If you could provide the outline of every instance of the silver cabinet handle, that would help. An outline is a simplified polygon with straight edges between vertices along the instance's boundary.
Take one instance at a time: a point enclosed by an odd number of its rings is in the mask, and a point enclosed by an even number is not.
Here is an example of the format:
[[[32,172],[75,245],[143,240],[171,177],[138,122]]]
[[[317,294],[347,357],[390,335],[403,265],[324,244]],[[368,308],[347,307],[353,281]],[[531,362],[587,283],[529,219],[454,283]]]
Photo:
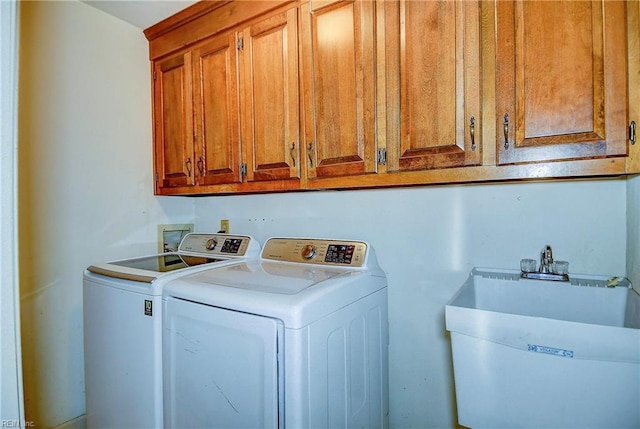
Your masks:
[[[471,116],[470,121],[469,127],[470,129],[471,147],[472,151],[475,151],[476,147],[475,140],[475,117]]]
[[[313,142],[310,142],[307,149],[307,152],[309,160],[310,167],[313,167],[313,159],[312,155],[313,153]]]
[[[191,165],[192,163],[190,158],[188,158],[185,164],[186,168],[188,172],[188,176],[191,177]]]
[[[199,157],[197,164],[197,167],[199,172],[201,176],[204,176],[204,162],[202,157]]]
[[[504,146],[505,150],[508,150],[509,146],[508,135],[509,137],[509,117],[508,113],[505,113],[504,118],[503,128],[504,134]]]
[[[635,121],[631,121],[629,128],[629,139],[631,143],[631,145],[635,145],[636,141],[636,123]]]
[[[290,155],[293,167],[296,167],[295,149],[295,142],[292,142],[292,145],[290,151]]]

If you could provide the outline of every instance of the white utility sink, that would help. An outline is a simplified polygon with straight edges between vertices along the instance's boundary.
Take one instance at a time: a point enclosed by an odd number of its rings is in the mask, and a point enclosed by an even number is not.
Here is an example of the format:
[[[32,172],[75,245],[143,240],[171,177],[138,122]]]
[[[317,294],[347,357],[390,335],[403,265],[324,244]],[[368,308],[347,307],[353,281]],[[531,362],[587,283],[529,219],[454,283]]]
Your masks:
[[[595,276],[570,275],[570,282],[522,279],[519,271],[474,268],[467,280],[446,307],[446,326],[451,336],[459,424],[471,427],[581,427],[640,427],[640,298],[626,279]]]

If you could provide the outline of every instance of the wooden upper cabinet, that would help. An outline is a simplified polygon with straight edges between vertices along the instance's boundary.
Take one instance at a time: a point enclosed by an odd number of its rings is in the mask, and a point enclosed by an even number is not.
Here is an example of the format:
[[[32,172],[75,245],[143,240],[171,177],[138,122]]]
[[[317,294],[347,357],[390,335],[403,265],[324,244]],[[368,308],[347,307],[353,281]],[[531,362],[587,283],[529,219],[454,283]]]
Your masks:
[[[168,188],[194,185],[193,138],[192,106],[190,102],[183,102],[191,99],[191,53],[183,53],[162,61],[156,62],[153,69],[154,85],[154,120],[156,191]]]
[[[626,36],[626,2],[620,1],[496,1],[496,80],[497,148],[499,164],[592,158],[612,156],[625,156],[627,152],[627,120],[628,112]]]
[[[242,178],[240,170],[240,129],[237,63],[237,45],[235,32],[213,38],[205,44],[193,50],[194,109],[195,113],[195,144],[197,175],[197,184],[202,185],[210,185],[236,183],[240,182]]]
[[[386,36],[387,153],[387,171],[420,170],[480,164],[481,159],[480,62],[481,43],[480,34],[480,7],[477,1],[452,2],[448,1],[401,0],[385,2]]]
[[[350,1],[311,1],[301,5],[302,32],[302,82],[304,94],[304,145],[301,149],[304,161],[307,165],[307,175],[310,179],[363,174],[376,172],[375,111],[375,57],[374,22],[375,2],[368,0]]]
[[[298,70],[298,9],[294,8],[249,26],[241,33],[242,47],[240,55],[242,92],[242,123],[244,152],[246,156],[247,174],[247,181],[263,181],[283,179],[300,178]]]
[[[165,195],[279,191],[297,189],[334,189],[540,178],[631,174],[639,170],[638,144],[629,145],[629,122],[638,122],[638,50],[640,10],[637,0],[319,0],[231,1],[200,2],[144,31],[149,40],[153,74],[153,98],[156,193]]]

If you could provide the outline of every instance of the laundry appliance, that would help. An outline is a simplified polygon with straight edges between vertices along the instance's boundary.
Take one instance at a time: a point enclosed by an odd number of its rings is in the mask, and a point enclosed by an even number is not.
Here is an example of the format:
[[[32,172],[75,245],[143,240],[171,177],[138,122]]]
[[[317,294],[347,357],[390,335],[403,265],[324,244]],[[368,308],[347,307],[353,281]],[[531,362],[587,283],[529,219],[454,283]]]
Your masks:
[[[162,394],[162,288],[170,280],[183,275],[215,266],[221,266],[250,258],[259,258],[260,247],[257,241],[248,236],[238,235],[191,233],[184,237],[176,252],[165,253],[92,265],[85,270],[83,285],[84,348],[86,415],[88,428],[159,428],[163,427]]]
[[[163,359],[165,427],[174,428],[271,428],[388,427],[388,337],[386,276],[378,265],[373,248],[366,241],[296,238],[271,238],[265,244],[260,258],[205,270],[170,281],[164,289]]]

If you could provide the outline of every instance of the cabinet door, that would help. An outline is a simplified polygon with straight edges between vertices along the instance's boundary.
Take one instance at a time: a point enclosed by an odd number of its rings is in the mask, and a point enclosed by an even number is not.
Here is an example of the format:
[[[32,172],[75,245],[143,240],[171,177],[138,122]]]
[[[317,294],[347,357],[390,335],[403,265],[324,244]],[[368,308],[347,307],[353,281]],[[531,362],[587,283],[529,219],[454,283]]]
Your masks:
[[[195,116],[196,132],[196,148],[198,177],[197,181],[199,185],[208,185],[236,183],[241,181],[240,162],[240,127],[238,98],[237,49],[235,33],[218,36],[193,51]]]
[[[451,2],[445,1],[402,0],[385,4],[386,29],[387,87],[387,129],[388,171],[418,170],[479,164],[480,160],[480,10],[478,1]]]
[[[299,123],[297,10],[296,8],[256,23],[244,30],[242,36],[241,68],[243,89],[242,93],[243,141],[247,165],[247,180],[254,181],[299,178]]]
[[[184,53],[168,59],[154,63],[154,110],[156,190],[175,187],[194,185],[192,92],[191,88],[191,53]]]
[[[301,5],[303,37],[302,48],[304,99],[305,145],[303,149],[309,179],[376,172],[375,115],[375,81],[374,2],[368,0],[344,1],[315,1]]]
[[[625,1],[497,1],[496,6],[497,31],[496,46],[497,147],[499,164],[627,155],[626,132],[628,108],[626,53],[626,36]]]

